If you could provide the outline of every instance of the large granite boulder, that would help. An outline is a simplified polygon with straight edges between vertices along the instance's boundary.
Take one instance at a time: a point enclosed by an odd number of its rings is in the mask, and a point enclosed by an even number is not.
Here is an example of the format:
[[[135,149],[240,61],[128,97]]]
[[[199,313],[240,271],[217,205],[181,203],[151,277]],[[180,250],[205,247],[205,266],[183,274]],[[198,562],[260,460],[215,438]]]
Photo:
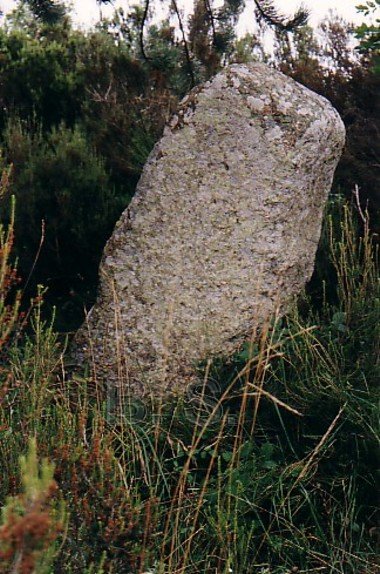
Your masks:
[[[338,114],[328,101],[280,73],[260,63],[232,65],[185,97],[147,161],[132,202],[122,215],[105,249],[100,268],[100,287],[98,300],[77,337],[77,356],[90,359],[98,379],[106,382],[111,389],[140,395],[151,391],[156,394],[183,388],[194,376],[194,365],[208,358],[233,353],[247,336],[277,310],[285,311],[289,303],[303,288],[311,275],[321,227],[322,213],[344,142],[344,126]]]

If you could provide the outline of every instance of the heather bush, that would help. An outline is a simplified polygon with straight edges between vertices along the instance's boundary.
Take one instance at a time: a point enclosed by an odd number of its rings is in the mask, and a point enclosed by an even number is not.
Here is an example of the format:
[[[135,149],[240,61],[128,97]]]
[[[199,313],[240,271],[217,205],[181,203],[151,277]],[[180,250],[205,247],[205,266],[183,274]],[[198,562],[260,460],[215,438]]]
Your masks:
[[[28,455],[20,457],[20,472],[23,490],[21,494],[7,499],[5,505],[2,509],[2,515],[0,523],[0,573],[5,574],[9,573],[18,574],[50,574],[55,555],[58,549],[56,542],[64,533],[65,525],[64,505],[57,503],[54,499],[57,490],[57,486],[53,478],[54,468],[47,460],[43,461],[40,467],[37,455],[36,441],[32,439],[29,443]]]

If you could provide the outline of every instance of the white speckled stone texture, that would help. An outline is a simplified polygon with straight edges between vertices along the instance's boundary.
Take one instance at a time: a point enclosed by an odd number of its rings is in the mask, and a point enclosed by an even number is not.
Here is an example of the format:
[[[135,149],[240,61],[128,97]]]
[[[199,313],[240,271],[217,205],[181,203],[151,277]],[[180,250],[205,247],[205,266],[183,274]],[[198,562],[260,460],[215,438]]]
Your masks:
[[[107,383],[110,391],[140,395],[151,392],[156,395],[184,388],[194,375],[196,363],[220,355],[231,355],[276,309],[283,313],[311,276],[320,233],[323,210],[345,139],[344,126],[338,114],[328,101],[275,70],[260,63],[232,65],[185,97],[147,161],[132,202],[122,215],[105,249],[100,268],[100,284],[98,300],[76,339],[76,355],[79,361],[90,360],[98,379]]]

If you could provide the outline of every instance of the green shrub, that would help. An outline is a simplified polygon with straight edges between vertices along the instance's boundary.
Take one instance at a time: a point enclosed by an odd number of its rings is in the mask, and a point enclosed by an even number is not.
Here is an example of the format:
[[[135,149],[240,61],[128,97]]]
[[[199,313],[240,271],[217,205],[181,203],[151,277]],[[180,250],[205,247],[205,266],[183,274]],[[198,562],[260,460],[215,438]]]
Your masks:
[[[3,130],[9,113],[17,113],[24,119],[30,119],[34,114],[40,120],[44,127],[48,128],[63,121],[73,124],[81,109],[80,93],[84,91],[83,78],[76,69],[76,60],[59,37],[54,40],[45,37],[41,38],[29,37],[26,26],[26,31],[17,30],[13,31],[0,30],[0,68],[3,80],[0,90],[3,105],[0,115],[0,123]]]
[[[112,230],[123,203],[121,199],[116,197],[102,159],[94,152],[80,128],[69,129],[62,125],[44,137],[41,131],[28,132],[19,120],[10,121],[5,134],[6,160],[13,165],[12,185],[18,206],[15,224],[15,247],[19,262],[19,271],[25,281],[31,273],[31,286],[41,283],[53,291],[57,302],[60,298],[70,304],[70,292],[73,308],[72,313],[78,313],[76,324],[80,323],[82,296],[87,290],[94,289],[102,249]]]

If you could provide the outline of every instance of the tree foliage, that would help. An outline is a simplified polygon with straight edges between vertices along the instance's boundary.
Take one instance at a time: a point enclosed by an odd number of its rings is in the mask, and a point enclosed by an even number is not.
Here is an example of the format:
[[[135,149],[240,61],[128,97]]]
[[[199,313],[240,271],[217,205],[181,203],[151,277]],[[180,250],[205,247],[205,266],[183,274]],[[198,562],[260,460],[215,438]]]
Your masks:
[[[357,49],[362,55],[366,56],[369,62],[371,62],[375,73],[380,74],[380,18],[376,18],[373,22],[368,23],[364,21],[361,25],[356,28],[355,35],[359,42]],[[357,11],[365,16],[363,17],[374,16],[376,11],[380,9],[380,0],[368,0],[365,4],[357,5]]]
[[[34,15],[43,23],[49,25],[53,25],[62,22],[67,13],[67,10],[64,4],[55,0],[23,0],[23,3],[28,6]]]
[[[271,26],[272,26],[278,31],[285,32],[294,31],[300,27],[307,24],[309,16],[309,11],[304,6],[300,6],[296,11],[293,16],[289,17],[285,16],[278,11],[273,0],[255,0],[257,18],[264,21]]]
[[[378,121],[380,77],[374,65],[374,54],[353,52],[352,48],[356,30],[339,16],[329,16],[321,22],[317,35],[311,28],[305,27],[297,31],[290,40],[287,35],[277,36],[275,53],[273,62],[279,69],[318,93],[328,98],[341,115],[346,127],[346,145],[335,175],[335,189],[339,188],[351,201],[355,184],[359,186],[362,211],[369,210],[372,229],[379,233],[380,210],[379,175],[380,142]]]

